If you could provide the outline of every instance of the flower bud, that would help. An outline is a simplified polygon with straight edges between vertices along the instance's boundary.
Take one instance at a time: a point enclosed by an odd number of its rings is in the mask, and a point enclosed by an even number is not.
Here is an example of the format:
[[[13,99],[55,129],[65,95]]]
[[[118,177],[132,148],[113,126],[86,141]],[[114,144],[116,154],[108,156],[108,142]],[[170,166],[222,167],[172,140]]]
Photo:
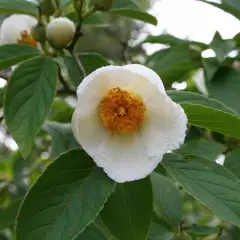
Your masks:
[[[93,4],[94,4],[96,9],[100,11],[108,11],[112,8],[113,4],[113,0],[92,0]]]
[[[60,49],[66,47],[72,40],[76,30],[74,23],[67,18],[63,17],[62,17],[51,20],[50,22],[47,26],[46,32],[47,38],[50,44],[53,48]]]
[[[39,24],[36,27],[32,28],[31,33],[31,34],[35,40],[42,43],[46,41],[47,37],[46,39],[46,29],[43,25]]]

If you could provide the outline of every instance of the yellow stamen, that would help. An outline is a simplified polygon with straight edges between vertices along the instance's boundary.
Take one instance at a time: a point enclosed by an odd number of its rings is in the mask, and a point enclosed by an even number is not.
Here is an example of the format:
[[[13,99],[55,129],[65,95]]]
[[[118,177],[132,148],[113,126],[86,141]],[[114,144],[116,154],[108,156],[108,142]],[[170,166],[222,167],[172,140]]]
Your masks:
[[[120,88],[112,88],[103,98],[100,103],[99,110],[100,108],[100,115],[102,119],[103,124],[112,134],[116,133],[120,134],[125,133],[133,133],[137,131],[141,126],[144,120],[146,108],[141,98],[137,97],[132,93],[125,90],[121,90]]]
[[[29,35],[27,31],[23,31],[22,33],[21,31],[21,39],[17,39],[17,43],[20,44],[31,45],[29,46],[37,47],[37,41],[30,35]]]

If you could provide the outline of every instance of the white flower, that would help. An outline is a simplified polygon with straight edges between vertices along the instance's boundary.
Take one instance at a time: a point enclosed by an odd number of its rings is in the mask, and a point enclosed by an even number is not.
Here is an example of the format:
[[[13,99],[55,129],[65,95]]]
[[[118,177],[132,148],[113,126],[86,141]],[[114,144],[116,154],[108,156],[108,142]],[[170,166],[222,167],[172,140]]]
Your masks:
[[[109,177],[118,182],[132,181],[143,178],[152,172],[162,159],[163,155],[167,152],[178,148],[184,141],[187,123],[187,119],[182,107],[174,102],[167,96],[162,82],[158,75],[150,69],[141,65],[134,64],[123,66],[108,66],[99,69],[87,76],[79,86],[77,91],[78,101],[72,120],[72,124],[74,136],[84,149],[93,159],[99,167],[102,167]]]
[[[30,16],[21,14],[14,14],[4,20],[1,26],[0,31],[0,43],[3,44],[9,44],[18,43],[30,45],[37,47],[37,41],[33,39],[31,35],[31,31],[33,27],[37,24],[37,20],[34,18]]]
[[[48,41],[49,41],[51,45],[55,48],[62,48],[68,45],[71,41],[72,40],[76,30],[75,27],[74,23],[67,18],[63,17],[59,17],[61,18],[56,18],[50,21],[50,22],[47,26],[46,32]]]

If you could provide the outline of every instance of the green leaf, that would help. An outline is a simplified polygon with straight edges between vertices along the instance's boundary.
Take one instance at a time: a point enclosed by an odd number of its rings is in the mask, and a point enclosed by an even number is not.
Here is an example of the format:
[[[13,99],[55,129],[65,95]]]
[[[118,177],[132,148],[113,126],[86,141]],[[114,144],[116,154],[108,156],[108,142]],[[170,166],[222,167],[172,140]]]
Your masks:
[[[69,77],[72,83],[77,87],[81,82],[83,75],[78,64],[77,63],[74,57],[66,56],[64,59],[64,64],[66,65],[68,72]]]
[[[15,70],[11,77],[6,90],[4,106],[4,113],[7,125],[10,132],[19,146],[23,157],[26,157],[30,154],[32,146],[32,142],[44,121],[49,111],[56,92],[57,70],[57,66],[55,62],[46,57],[38,57],[24,62]]]
[[[240,139],[240,119],[238,116],[234,115],[221,111],[211,108],[200,105],[186,104],[181,104],[187,116],[189,125],[192,125],[208,129],[234,137]]]
[[[200,67],[200,62],[198,58],[200,59],[201,52],[197,52],[190,49],[189,44],[182,44],[170,48],[161,50],[148,57],[146,63],[147,66],[157,72],[162,79],[164,83],[165,87],[169,87],[174,82],[180,80],[185,76],[192,70],[196,69]],[[197,55],[198,56],[194,56],[194,54]]]
[[[15,14],[13,13],[20,14],[25,14],[38,17],[38,6],[36,3],[24,0],[10,0],[12,1],[6,0],[0,0],[0,13],[3,14]]]
[[[38,48],[35,48],[27,45],[21,44],[7,44],[9,45],[4,45],[0,46],[0,69],[2,69],[7,68],[16,64],[22,61],[36,56],[41,54],[41,53]]]
[[[0,106],[1,108],[4,102],[4,98],[6,87],[2,87],[4,88],[0,88]]]
[[[50,158],[53,159],[58,156],[62,153],[68,150],[78,147],[79,145],[76,141],[72,133],[72,127],[70,123],[60,123],[47,121],[43,126],[43,129],[47,131],[52,138],[52,141],[51,154]]]
[[[212,109],[220,110],[227,113],[235,114],[237,113],[233,110],[229,108],[222,103],[214,99],[212,99],[203,95],[195,93],[183,91],[167,91],[168,96],[174,101],[182,105],[187,104],[201,105],[207,107],[214,108]]]
[[[195,225],[196,226],[189,227],[184,230],[191,235],[196,236],[202,237],[204,236],[208,236],[212,235],[217,234],[220,232],[220,228],[218,227],[203,226],[199,226]]]
[[[97,53],[82,53],[78,55],[81,62],[85,70],[87,75],[88,75],[97,69],[101,67],[103,67],[109,65],[109,62],[101,55]]]
[[[166,154],[162,162],[163,165],[166,169],[183,187],[187,192],[200,201],[206,206],[212,210],[216,215],[225,220],[233,224],[233,225],[240,226],[240,180],[236,178],[233,174],[224,168],[220,165],[216,163],[200,157],[194,156],[188,160],[184,160],[183,156],[175,154]]]
[[[184,155],[196,155],[204,157],[210,160],[216,160],[217,156],[222,153],[225,149],[226,147],[223,145],[215,141],[211,140],[194,140],[196,141],[191,141],[182,145],[180,149],[179,149],[176,151]]]
[[[150,227],[148,236],[148,240],[171,240],[173,236],[173,233],[165,227],[161,225],[157,222],[153,221]]]
[[[240,19],[240,8],[239,1],[237,0],[225,0],[220,2],[222,3],[213,2],[209,0],[197,0],[199,1],[210,4],[211,5],[219,8],[231,14],[237,18]]]
[[[221,65],[217,60],[216,58],[202,58],[202,63],[204,71],[204,76],[206,81],[211,81],[214,76]]]
[[[239,105],[240,97],[240,83],[239,85],[240,72],[229,67],[221,67],[217,72],[211,81],[212,82],[207,82],[207,88],[210,96],[222,102],[227,106],[231,108],[237,112],[239,115],[240,113],[240,103]]]
[[[228,54],[233,50],[235,46],[235,42],[232,40],[231,39],[227,40],[223,40],[219,32],[216,32],[216,33],[213,38],[212,42],[210,44],[210,48],[216,53],[216,57],[220,62],[224,62],[223,61],[227,55]]]
[[[110,234],[108,230],[104,224],[103,223],[100,217],[97,217],[95,221],[86,228],[83,233],[82,233],[74,240],[116,240],[116,238]]]
[[[152,173],[151,175],[151,179],[152,183],[154,200],[156,207],[157,212],[160,211],[164,218],[169,224],[173,225],[177,224],[181,221],[183,214],[183,200],[180,193],[179,189],[174,185],[173,181],[169,179],[169,178],[157,173]]]
[[[19,213],[20,219],[17,220],[16,235],[16,240],[48,240],[52,239],[63,240],[75,239],[96,217],[99,212],[102,208],[107,198],[113,191],[115,187],[115,183],[106,176],[102,169],[96,167],[91,158],[82,150],[76,149],[68,152],[62,155],[53,162],[43,173],[28,193],[21,206]],[[21,220],[21,215],[24,218]]]
[[[122,15],[127,17],[142,21],[157,26],[158,22],[156,18],[150,14],[147,13],[139,10],[131,9],[111,9],[109,12]]]
[[[108,200],[104,207],[103,211],[100,214],[104,223],[113,235],[117,237],[118,240],[145,240],[147,235],[152,215],[152,194],[151,183],[149,178],[145,178],[145,179],[137,181],[121,184],[117,184],[115,192]]]
[[[208,129],[228,135],[240,139],[240,118],[236,115],[234,111],[228,108],[223,104],[217,101],[201,95],[192,93],[177,91],[167,91],[167,93],[171,98],[174,101],[181,104],[187,116],[189,125],[192,125]]]
[[[240,148],[237,148],[231,151],[232,152],[227,153],[224,163],[224,167],[228,168],[227,169],[233,173],[240,179]]]
[[[143,42],[144,43],[151,43],[166,44],[172,46],[180,45],[185,44],[190,44],[195,45],[199,47],[203,50],[208,48],[208,45],[205,44],[200,42],[185,40],[186,39],[181,39],[169,34],[160,34],[162,35],[155,36],[151,36],[151,35],[146,38]]]
[[[143,8],[145,4],[139,3],[139,0],[138,1],[132,0],[115,0],[113,6],[113,8],[108,12],[115,13],[128,17],[138,20],[155,25],[155,27],[158,23],[157,19],[153,16],[145,11],[146,9]],[[144,0],[143,3],[145,2]]]
[[[180,45],[183,44],[188,43],[188,41],[181,39],[169,34],[160,34],[162,35],[154,36],[149,36],[142,42],[147,43],[152,43],[167,44],[172,46],[176,45]]]
[[[9,227],[9,226],[14,224],[16,216],[20,206],[20,204],[22,200],[18,200],[13,202],[2,212],[0,212],[0,229],[3,229]]]
[[[68,4],[72,3],[72,0],[60,0],[59,2],[59,6],[61,10],[62,9],[65,8]]]

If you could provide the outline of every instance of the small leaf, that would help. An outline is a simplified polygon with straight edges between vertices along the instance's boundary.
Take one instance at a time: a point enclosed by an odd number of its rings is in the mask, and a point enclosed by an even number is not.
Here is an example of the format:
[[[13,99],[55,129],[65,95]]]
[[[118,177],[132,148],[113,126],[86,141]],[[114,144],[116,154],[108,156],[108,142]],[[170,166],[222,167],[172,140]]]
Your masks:
[[[196,69],[200,67],[200,62],[197,58],[201,59],[200,58],[200,54],[202,53],[191,50],[188,43],[178,45],[165,49],[159,51],[153,54],[147,58],[146,65],[150,68],[157,72],[162,79],[164,83],[165,87],[169,87],[174,82],[180,80],[185,76],[192,70]],[[196,58],[192,58],[195,53],[199,56]]]
[[[116,240],[116,238],[110,234],[108,230],[104,224],[103,223],[100,217],[97,217],[94,222],[87,227],[84,231],[84,232],[79,235],[75,240]]]
[[[223,103],[200,94],[190,92],[182,91],[167,91],[168,96],[174,101],[180,104],[184,104],[187,103],[197,105],[201,105],[207,107],[214,108],[212,109],[220,110],[227,113],[235,114],[237,113],[233,110],[224,105]]]
[[[177,224],[181,221],[183,214],[183,200],[182,198],[179,190],[169,178],[164,176],[157,173],[153,173],[151,174],[151,178],[153,189],[153,194],[157,211],[160,211],[168,223],[173,225]]]
[[[216,73],[210,82],[207,82],[207,88],[210,96],[224,103],[225,105],[234,110],[240,115],[240,103],[239,105],[240,97],[240,83],[239,85],[240,72],[229,67],[221,67]]]
[[[228,168],[227,169],[233,173],[240,179],[240,148],[237,148],[231,151],[232,152],[227,153],[224,163],[224,167]]]
[[[143,4],[138,1],[132,0],[115,0],[113,6],[113,7],[109,12],[115,13],[128,17],[138,20],[155,25],[159,24],[158,23],[157,19],[153,16],[145,11],[148,6],[144,6],[147,4]]]
[[[236,178],[233,174],[218,164],[201,157],[193,156],[188,160],[184,160],[183,156],[175,154],[166,154],[163,159],[162,164],[167,170],[183,187],[187,192],[200,201],[214,212],[218,216],[223,219],[233,224],[233,225],[240,226],[240,180]]]
[[[18,200],[13,202],[2,212],[0,212],[0,229],[3,229],[9,227],[9,226],[14,224],[15,220],[16,217],[20,206],[20,204],[22,200]]]
[[[77,87],[81,82],[83,75],[74,57],[66,56],[64,59],[64,64],[66,65],[69,77],[72,83]]]
[[[173,233],[168,229],[164,226],[160,225],[159,223],[154,221],[155,222],[152,222],[150,227],[148,236],[148,240],[171,240],[173,236]]]
[[[116,187],[115,193],[110,197],[105,205],[103,210],[100,214],[104,223],[112,234],[117,237],[118,240],[145,240],[147,235],[152,215],[152,194],[151,183],[149,178],[145,178],[145,179],[137,181],[122,184],[118,184]]]
[[[201,156],[213,161],[216,160],[217,156],[223,152],[226,148],[225,146],[215,141],[211,140],[194,140],[196,141],[191,141],[182,145],[180,149],[177,150],[177,152],[182,154],[183,155],[196,155]]]
[[[191,125],[200,127],[208,129],[234,137],[240,139],[240,117],[236,115],[231,114],[218,110],[200,105],[190,104],[181,104],[186,114],[188,119],[188,123]]]
[[[225,0],[219,3],[208,0],[197,0],[199,1],[210,4],[211,5],[219,8],[231,14],[240,20],[240,8],[239,1],[237,0]]]
[[[80,56],[79,57],[81,62],[85,70],[87,75],[88,75],[97,69],[101,67],[103,67],[109,65],[109,62],[101,55],[97,53],[82,53],[78,55]]]
[[[79,145],[76,141],[72,133],[72,128],[71,124],[65,123],[66,124],[62,123],[52,122],[49,121],[44,124],[43,129],[45,129],[49,134],[52,138],[52,143],[51,154],[50,158],[53,159],[58,156],[62,153],[74,148],[77,148]]]
[[[216,234],[218,234],[220,232],[220,228],[218,227],[202,226],[191,226],[193,227],[186,228],[185,231],[190,234],[194,236],[200,236],[200,237],[213,235]]]
[[[214,76],[221,65],[217,60],[216,58],[202,58],[202,63],[204,71],[204,76],[206,81],[211,81]]]
[[[16,240],[48,240],[52,239],[63,240],[75,239],[96,217],[99,212],[102,208],[109,195],[113,192],[115,185],[100,168],[97,168],[91,158],[82,150],[76,149],[68,152],[62,155],[53,162],[43,173],[28,193],[21,206],[17,222],[16,233]]]
[[[38,57],[24,62],[15,70],[11,77],[6,90],[4,106],[4,111],[6,122],[10,132],[19,146],[23,157],[26,157],[30,154],[32,146],[32,142],[39,130],[49,111],[56,92],[57,70],[57,66],[55,62],[46,57]]]
[[[150,14],[139,10],[131,9],[111,9],[109,12],[118,14],[131,18],[142,21],[148,23],[149,23],[156,26],[158,23],[157,19],[153,16]]]
[[[223,61],[227,55],[229,53],[233,50],[235,46],[235,42],[234,41],[229,39],[230,40],[223,40],[219,32],[216,32],[216,33],[213,38],[212,42],[210,43],[210,47],[216,54],[216,58],[217,58],[219,62],[223,62]]]
[[[5,14],[15,14],[13,13],[20,14],[25,14],[33,16],[38,16],[38,5],[35,3],[31,1],[21,0],[22,1],[16,0],[10,0],[12,1],[6,0],[0,0],[0,13]]]
[[[36,57],[34,56],[40,55],[41,52],[36,48],[27,45],[21,44],[7,44],[9,45],[4,45],[0,46],[0,69],[2,69],[7,68],[16,64],[20,62],[29,58]]]

